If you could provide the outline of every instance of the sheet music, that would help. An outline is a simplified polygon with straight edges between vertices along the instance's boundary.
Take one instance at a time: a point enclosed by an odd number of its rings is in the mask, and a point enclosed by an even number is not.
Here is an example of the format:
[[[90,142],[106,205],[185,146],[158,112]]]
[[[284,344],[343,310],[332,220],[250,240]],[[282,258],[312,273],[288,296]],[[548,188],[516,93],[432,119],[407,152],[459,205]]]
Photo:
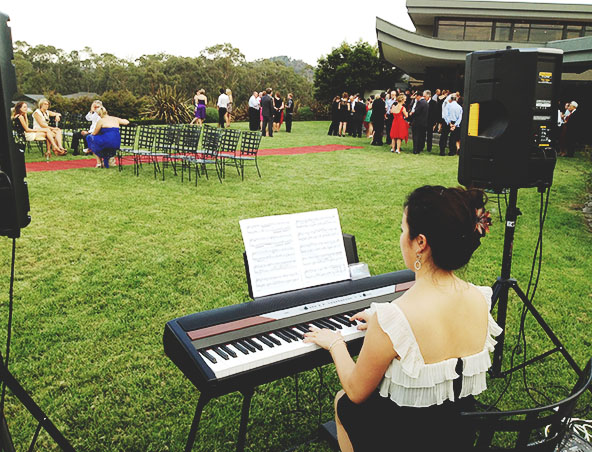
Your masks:
[[[241,229],[249,266],[253,296],[258,297],[349,279],[349,271],[337,209],[326,210],[248,219],[239,222]]]

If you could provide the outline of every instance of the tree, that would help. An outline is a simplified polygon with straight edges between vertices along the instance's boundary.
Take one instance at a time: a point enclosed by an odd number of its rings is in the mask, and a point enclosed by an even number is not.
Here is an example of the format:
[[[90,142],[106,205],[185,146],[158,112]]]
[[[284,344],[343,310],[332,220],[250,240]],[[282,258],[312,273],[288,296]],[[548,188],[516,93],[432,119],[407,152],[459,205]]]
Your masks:
[[[387,89],[402,78],[403,72],[399,70],[380,58],[377,47],[362,41],[353,44],[343,43],[326,56],[319,59],[317,67],[314,73],[314,97],[321,102],[328,102],[336,95],[341,95],[342,92],[357,93],[363,94],[366,90],[381,88]]]

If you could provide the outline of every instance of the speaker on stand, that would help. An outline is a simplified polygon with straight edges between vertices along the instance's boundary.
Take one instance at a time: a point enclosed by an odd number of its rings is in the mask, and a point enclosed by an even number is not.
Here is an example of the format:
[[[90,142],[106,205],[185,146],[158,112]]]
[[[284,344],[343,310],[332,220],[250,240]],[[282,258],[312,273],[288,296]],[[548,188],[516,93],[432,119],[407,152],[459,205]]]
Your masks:
[[[522,290],[511,276],[511,269],[514,235],[517,218],[521,213],[517,207],[518,188],[536,187],[542,193],[551,187],[557,157],[556,144],[557,110],[563,53],[560,49],[546,48],[508,49],[499,51],[477,51],[467,55],[465,70],[465,109],[461,130],[461,150],[459,160],[458,181],[465,186],[490,189],[497,193],[509,190],[509,199],[506,211],[504,245],[501,272],[493,286],[492,309],[497,305],[497,323],[505,330],[509,289],[513,289],[526,308],[535,318],[555,346],[552,350],[537,356],[507,371],[502,371],[503,350],[505,335],[504,331],[498,338],[494,353],[491,374],[495,377],[504,376],[556,352],[560,352],[578,375],[582,375],[582,371]]]

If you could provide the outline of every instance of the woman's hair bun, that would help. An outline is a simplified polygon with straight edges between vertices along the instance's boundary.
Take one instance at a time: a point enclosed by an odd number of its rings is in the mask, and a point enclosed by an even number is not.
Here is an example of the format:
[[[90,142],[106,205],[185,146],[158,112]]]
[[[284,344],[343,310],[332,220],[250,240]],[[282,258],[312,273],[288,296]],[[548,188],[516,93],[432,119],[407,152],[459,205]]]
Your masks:
[[[410,240],[421,234],[425,235],[430,246],[434,264],[438,267],[445,270],[454,270],[462,267],[467,264],[473,253],[479,246],[482,235],[477,229],[477,211],[484,208],[487,198],[481,189],[448,188],[441,186],[430,186],[426,185],[418,188],[409,195],[405,204]]]

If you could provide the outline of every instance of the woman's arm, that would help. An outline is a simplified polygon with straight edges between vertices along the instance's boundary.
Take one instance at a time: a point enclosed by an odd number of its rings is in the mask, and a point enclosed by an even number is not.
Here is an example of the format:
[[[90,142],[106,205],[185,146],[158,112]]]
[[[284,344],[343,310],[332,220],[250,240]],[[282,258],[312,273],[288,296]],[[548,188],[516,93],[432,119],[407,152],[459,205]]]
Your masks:
[[[406,107],[402,107],[403,114],[405,118],[408,118],[409,115],[408,114],[405,108]]]
[[[116,117],[115,119],[117,120],[119,125],[127,125],[129,124],[129,120]]]
[[[313,342],[331,352],[342,387],[352,402],[360,403],[366,400],[376,388],[383,377],[386,370],[397,354],[390,339],[379,326],[376,313],[368,321],[367,332],[357,362],[352,359],[346,346],[339,333],[335,333],[327,329],[317,330],[306,334],[305,342]]]

